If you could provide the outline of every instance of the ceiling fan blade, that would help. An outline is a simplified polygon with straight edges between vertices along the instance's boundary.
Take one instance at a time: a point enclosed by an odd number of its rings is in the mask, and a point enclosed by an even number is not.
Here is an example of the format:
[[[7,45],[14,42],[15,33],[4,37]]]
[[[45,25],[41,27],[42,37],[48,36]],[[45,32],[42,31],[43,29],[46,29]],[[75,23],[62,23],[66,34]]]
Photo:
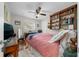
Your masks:
[[[40,5],[38,8],[39,12],[41,9]]]
[[[45,16],[47,15],[43,13],[42,13],[39,14]]]
[[[27,11],[30,13],[37,13],[34,11]]]
[[[40,5],[36,10],[36,13],[39,14],[41,10],[41,9]]]
[[[39,14],[39,12],[40,11],[36,10],[36,13]]]

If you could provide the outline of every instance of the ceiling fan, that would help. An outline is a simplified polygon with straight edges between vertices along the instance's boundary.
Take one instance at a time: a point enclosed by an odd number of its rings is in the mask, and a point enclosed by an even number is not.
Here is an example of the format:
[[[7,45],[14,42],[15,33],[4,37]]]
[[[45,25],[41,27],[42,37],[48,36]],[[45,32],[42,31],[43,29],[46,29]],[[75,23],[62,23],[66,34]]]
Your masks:
[[[43,9],[39,6],[35,11],[31,11],[31,13],[36,13],[36,18],[40,17],[39,16],[39,15],[46,16],[46,13],[41,12],[42,10],[40,9]]]

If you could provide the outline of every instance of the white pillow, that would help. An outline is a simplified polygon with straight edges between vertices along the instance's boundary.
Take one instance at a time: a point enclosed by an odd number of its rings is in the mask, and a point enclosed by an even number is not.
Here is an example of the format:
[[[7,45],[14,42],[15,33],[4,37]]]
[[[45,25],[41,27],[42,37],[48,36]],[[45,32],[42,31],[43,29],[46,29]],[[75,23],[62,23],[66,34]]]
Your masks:
[[[52,37],[52,38],[47,42],[52,43],[56,41],[60,40],[61,37],[69,31],[70,30],[63,30],[61,31],[57,34]]]

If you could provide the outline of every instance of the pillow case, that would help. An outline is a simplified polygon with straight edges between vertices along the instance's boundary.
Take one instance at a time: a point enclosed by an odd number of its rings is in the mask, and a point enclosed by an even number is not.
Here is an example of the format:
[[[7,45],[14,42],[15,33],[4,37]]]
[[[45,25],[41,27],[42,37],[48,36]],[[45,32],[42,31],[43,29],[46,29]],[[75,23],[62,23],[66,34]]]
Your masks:
[[[52,37],[48,42],[51,43],[55,42],[61,39],[68,31],[69,30],[63,30],[61,31],[57,34]]]

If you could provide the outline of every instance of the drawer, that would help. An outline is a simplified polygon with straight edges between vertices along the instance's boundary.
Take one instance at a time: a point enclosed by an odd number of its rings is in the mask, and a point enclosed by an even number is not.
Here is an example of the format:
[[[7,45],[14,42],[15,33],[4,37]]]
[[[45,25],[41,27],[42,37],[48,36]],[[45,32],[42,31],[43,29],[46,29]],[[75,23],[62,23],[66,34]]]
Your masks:
[[[14,52],[18,50],[18,45],[12,45],[14,46],[6,47],[5,49],[5,53],[9,53]]]

